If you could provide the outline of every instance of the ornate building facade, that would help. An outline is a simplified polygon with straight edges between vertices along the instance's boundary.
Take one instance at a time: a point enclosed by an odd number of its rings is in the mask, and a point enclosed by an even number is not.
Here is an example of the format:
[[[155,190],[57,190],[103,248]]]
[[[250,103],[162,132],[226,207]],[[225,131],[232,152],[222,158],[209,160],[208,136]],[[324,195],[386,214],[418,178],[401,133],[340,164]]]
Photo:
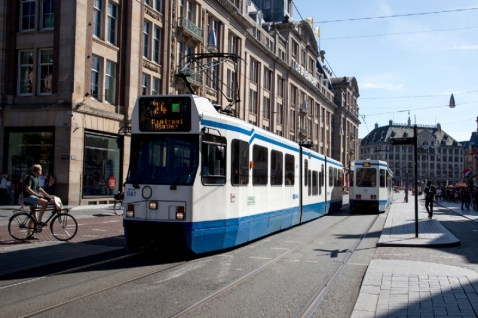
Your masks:
[[[292,0],[251,1],[247,0],[38,0],[0,0],[0,17],[2,28],[0,36],[0,90],[1,94],[0,133],[4,138],[0,139],[0,165],[13,177],[19,179],[33,163],[41,163],[47,173],[53,173],[57,180],[55,192],[67,204],[97,204],[110,202],[126,177],[129,158],[129,139],[125,138],[124,146],[120,151],[115,142],[119,128],[127,126],[138,95],[191,93],[176,75],[186,64],[188,55],[208,52],[208,38],[211,33],[215,34],[217,51],[236,54],[242,57],[237,73],[230,63],[216,64],[213,56],[204,62],[211,65],[207,72],[191,75],[190,81],[196,94],[208,98],[214,104],[227,105],[231,99],[241,100],[232,107],[235,116],[294,141],[310,141],[315,150],[341,161],[347,166],[357,146],[355,140],[358,133],[358,87],[355,78],[333,79],[323,60],[324,52],[319,50],[310,21],[294,21]]]
[[[441,129],[441,124],[435,126],[417,125],[417,142],[418,150],[417,154],[418,164],[418,173],[417,177],[420,183],[425,183],[429,180],[434,184],[446,186],[463,180],[463,173],[464,152],[463,145],[454,139]],[[409,120],[407,124],[397,124],[390,121],[388,126],[379,127],[377,123],[374,129],[365,137],[361,140],[360,147],[360,159],[375,159],[387,161],[394,174],[395,182],[396,185],[405,186],[407,179],[410,185],[413,184],[414,176],[414,156],[413,145],[390,146],[390,138],[405,138],[414,136],[414,129]]]

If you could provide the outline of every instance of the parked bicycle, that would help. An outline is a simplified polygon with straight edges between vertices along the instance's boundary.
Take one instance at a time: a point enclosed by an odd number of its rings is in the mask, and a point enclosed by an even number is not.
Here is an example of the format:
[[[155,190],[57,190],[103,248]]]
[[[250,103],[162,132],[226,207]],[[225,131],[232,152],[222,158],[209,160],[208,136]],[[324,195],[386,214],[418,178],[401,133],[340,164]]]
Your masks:
[[[68,209],[58,209],[53,205],[48,207],[46,212],[52,211],[46,222],[39,222],[36,217],[36,211],[40,208],[37,206],[30,206],[30,212],[17,212],[9,219],[8,228],[9,233],[14,239],[21,240],[26,240],[32,237],[36,233],[41,233],[43,227],[48,226],[48,222],[51,220],[49,227],[51,232],[55,238],[61,241],[67,241],[73,238],[77,234],[78,226],[76,219],[72,215],[68,214]]]
[[[123,215],[124,207],[124,192],[118,192],[118,193],[114,195],[115,202],[114,205],[113,210],[114,208],[114,213],[117,215]]]

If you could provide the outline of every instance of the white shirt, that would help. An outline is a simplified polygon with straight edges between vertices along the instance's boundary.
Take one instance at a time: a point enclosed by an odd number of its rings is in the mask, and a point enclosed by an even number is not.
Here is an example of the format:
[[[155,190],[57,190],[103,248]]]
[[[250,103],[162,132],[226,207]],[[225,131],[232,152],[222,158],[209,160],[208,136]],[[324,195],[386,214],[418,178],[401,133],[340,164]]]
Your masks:
[[[46,176],[42,175],[41,174],[38,178],[39,182],[39,186],[43,188],[45,187]]]

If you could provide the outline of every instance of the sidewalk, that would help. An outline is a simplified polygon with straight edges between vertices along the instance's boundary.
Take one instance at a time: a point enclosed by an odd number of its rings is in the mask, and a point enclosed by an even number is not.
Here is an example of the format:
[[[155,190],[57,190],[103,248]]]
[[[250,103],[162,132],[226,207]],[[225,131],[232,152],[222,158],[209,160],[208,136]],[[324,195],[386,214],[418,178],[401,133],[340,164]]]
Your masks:
[[[37,241],[29,241],[22,243],[15,241],[8,235],[7,226],[5,221],[0,221],[0,277],[4,275],[58,263],[82,258],[114,251],[124,249],[123,241],[118,238],[123,238],[121,222],[121,217],[113,215],[111,205],[97,205],[93,206],[65,206],[70,209],[69,213],[73,215],[77,219],[79,226],[79,231],[71,242],[63,242],[55,240],[51,236],[48,228],[36,235],[40,239]],[[13,209],[19,209],[19,205],[11,206],[2,205],[0,208],[0,218],[8,220],[11,215]],[[108,216],[101,219],[102,225],[95,218]],[[84,233],[79,233],[82,228]]]
[[[351,317],[429,317],[442,316],[465,317],[475,317],[478,310],[478,273],[455,266],[414,261],[380,260],[372,260],[365,275],[360,292]],[[459,240],[435,219],[429,221],[420,196],[418,207],[418,239],[415,235],[415,197],[410,195],[408,203],[403,202],[403,193],[396,195],[394,202],[391,206],[378,246],[394,246],[425,247],[451,246],[459,244]],[[478,211],[462,211],[459,203],[441,201],[435,202],[434,209],[447,208],[472,220],[478,222]]]

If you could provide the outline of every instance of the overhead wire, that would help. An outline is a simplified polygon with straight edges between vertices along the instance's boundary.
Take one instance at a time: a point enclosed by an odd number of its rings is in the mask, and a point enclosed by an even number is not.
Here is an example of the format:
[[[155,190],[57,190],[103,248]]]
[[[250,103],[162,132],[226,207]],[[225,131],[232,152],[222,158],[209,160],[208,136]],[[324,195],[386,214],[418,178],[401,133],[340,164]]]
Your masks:
[[[422,15],[437,14],[446,13],[457,12],[474,10],[478,10],[478,7],[474,7],[470,8],[465,8],[449,10],[434,11],[428,12],[414,13],[402,14],[383,16],[372,17],[354,18],[347,19],[327,20],[314,22],[314,24],[323,23],[328,23],[343,22],[354,21],[367,20],[378,19],[393,18],[402,17],[413,16]]]

